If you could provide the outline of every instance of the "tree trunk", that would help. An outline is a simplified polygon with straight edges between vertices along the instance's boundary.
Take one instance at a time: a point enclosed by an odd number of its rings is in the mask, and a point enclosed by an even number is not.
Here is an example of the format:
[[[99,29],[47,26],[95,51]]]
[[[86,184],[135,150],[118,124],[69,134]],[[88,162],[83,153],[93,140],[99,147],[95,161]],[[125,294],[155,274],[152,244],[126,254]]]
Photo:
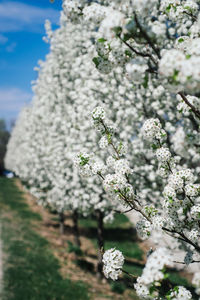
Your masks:
[[[64,214],[65,213],[61,212],[59,214],[59,220],[60,230],[60,234],[63,235],[64,233],[64,223],[65,217],[64,219]]]
[[[97,211],[97,231],[98,249],[98,262],[97,269],[99,278],[100,276],[101,278],[103,274],[102,272],[103,268],[102,257],[103,259],[104,245],[104,226],[103,221],[104,215],[101,211]]]
[[[79,248],[81,245],[79,232],[78,223],[78,212],[75,210],[72,215],[73,222],[73,226],[74,236],[75,243]]]

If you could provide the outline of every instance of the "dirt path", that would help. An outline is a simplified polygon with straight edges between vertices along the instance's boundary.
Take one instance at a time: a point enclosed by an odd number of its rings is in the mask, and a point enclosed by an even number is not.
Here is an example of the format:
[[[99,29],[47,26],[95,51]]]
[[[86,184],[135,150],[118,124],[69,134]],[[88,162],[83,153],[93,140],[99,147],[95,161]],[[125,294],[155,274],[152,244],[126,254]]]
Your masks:
[[[89,285],[89,290],[92,300],[105,300],[109,299],[122,300],[138,299],[135,295],[134,291],[126,290],[122,295],[115,293],[111,291],[111,287],[105,279],[100,280],[95,276],[96,272],[92,271],[93,272],[86,271],[81,268],[73,262],[78,259],[74,253],[68,253],[67,249],[68,247],[68,241],[74,243],[74,233],[70,230],[72,227],[72,222],[70,217],[65,220],[65,231],[66,231],[64,235],[59,235],[58,225],[57,220],[55,221],[53,220],[55,216],[42,207],[37,204],[35,198],[27,192],[24,189],[20,181],[16,179],[16,184],[18,188],[22,191],[27,202],[33,212],[39,213],[42,217],[42,221],[37,221],[35,225],[35,230],[42,236],[49,241],[52,251],[57,258],[60,262],[61,268],[61,272],[64,277],[70,277],[71,280],[76,281],[80,280],[85,283]],[[84,253],[84,261],[89,267],[89,265],[93,266],[97,265],[97,259],[96,250],[93,245],[91,241],[87,238],[81,235],[81,248]],[[80,257],[79,261],[81,264],[82,260]]]

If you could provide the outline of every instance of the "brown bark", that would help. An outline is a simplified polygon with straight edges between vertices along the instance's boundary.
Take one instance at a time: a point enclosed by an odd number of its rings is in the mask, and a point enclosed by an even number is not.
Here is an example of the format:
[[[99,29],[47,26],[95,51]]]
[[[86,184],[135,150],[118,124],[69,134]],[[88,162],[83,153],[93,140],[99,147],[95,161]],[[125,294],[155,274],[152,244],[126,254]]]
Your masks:
[[[104,249],[104,226],[103,221],[104,215],[101,211],[97,211],[97,232],[98,250],[98,262],[97,269],[99,278],[100,277],[102,277],[103,264],[102,261]]]
[[[73,225],[74,237],[74,241],[76,245],[76,246],[80,247],[81,246],[80,237],[79,229],[78,224],[78,212],[75,210],[72,215]]]
[[[64,214],[65,213],[61,212],[59,214],[59,220],[60,230],[60,234],[63,235],[64,233],[64,223],[65,217],[64,219]]]

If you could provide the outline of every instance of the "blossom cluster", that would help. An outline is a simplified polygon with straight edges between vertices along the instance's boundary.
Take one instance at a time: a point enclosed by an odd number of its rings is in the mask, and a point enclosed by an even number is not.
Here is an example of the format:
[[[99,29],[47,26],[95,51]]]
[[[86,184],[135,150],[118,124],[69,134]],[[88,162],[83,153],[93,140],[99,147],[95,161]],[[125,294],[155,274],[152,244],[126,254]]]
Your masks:
[[[148,258],[147,262],[144,269],[143,270],[142,276],[137,278],[137,282],[134,286],[139,297],[140,297],[144,299],[148,299],[149,296],[154,296],[154,297],[158,296],[158,292],[156,289],[153,295],[150,294],[150,288],[149,288],[152,284],[156,286],[158,282],[163,280],[165,275],[164,271],[163,270],[165,266],[173,266],[172,256],[166,248],[159,248],[153,252]]]
[[[163,295],[162,286],[162,282],[166,277],[166,267],[172,267],[174,264],[172,255],[167,248],[158,248],[149,255],[144,270],[143,268],[142,276],[138,277],[134,287],[138,296],[142,299],[165,299],[171,299],[182,300],[180,299],[188,300],[192,300],[192,293],[182,286],[176,286],[172,289],[168,291],[167,295]],[[118,279],[123,270],[124,258],[123,254],[118,250],[113,248],[106,251],[103,256],[103,265],[104,263],[103,271],[106,278],[110,278],[114,281]],[[200,277],[196,276],[193,281],[198,287],[199,283],[199,278]]]
[[[111,248],[104,253],[102,261],[104,265],[103,267],[103,271],[106,278],[110,278],[113,280],[117,280],[119,275],[122,273],[122,269],[124,262],[124,257],[121,251],[114,249],[116,248]]]

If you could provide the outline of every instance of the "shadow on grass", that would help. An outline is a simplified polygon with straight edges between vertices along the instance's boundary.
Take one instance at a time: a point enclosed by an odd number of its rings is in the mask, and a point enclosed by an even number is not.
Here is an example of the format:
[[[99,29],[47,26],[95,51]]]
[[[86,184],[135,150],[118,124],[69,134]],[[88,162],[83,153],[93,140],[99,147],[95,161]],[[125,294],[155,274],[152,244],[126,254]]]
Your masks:
[[[125,215],[116,215],[114,222],[111,224],[105,225],[105,231],[104,235],[105,239],[105,250],[115,247],[122,252],[126,259],[123,269],[129,273],[135,276],[141,276],[145,265],[142,258],[143,256],[143,251],[139,247],[139,245],[135,229],[132,226],[128,219]],[[190,283],[184,278],[174,269],[169,269],[168,271],[169,275],[168,279],[163,281],[162,287],[163,293],[174,287],[178,285],[184,286],[191,291],[194,300],[198,299],[194,293],[194,289]],[[85,236],[90,238],[94,245],[97,247],[96,236],[97,236],[96,229],[96,222],[94,218],[88,219],[80,219],[81,234]],[[132,291],[134,283],[137,281],[125,274],[117,281],[113,283],[113,280],[108,280],[111,286],[112,290],[122,295],[126,288],[130,288]],[[135,294],[132,299],[138,299]],[[137,259],[138,261],[131,261],[131,259]]]
[[[51,252],[47,240],[42,237],[34,231],[31,221],[40,220],[40,215],[31,212],[28,206],[24,202],[23,193],[20,193],[12,180],[4,178],[0,178],[0,204],[2,231],[3,244],[6,255],[6,259],[4,267],[4,292],[1,298],[3,300],[64,300],[68,299],[73,300],[89,300],[88,287],[81,282],[74,282],[68,279],[64,279],[60,273],[60,266],[58,261]]]
[[[37,213],[31,211],[29,207],[25,202],[23,197],[23,193],[19,191],[15,185],[14,180],[15,179],[9,179],[2,177],[0,179],[0,184],[2,196],[0,200],[0,202],[8,206],[12,211],[17,213],[19,217],[27,221],[29,220],[33,221],[34,220],[40,221],[41,220],[41,216]]]
[[[136,234],[136,230],[133,227],[128,218],[124,215],[120,214],[116,214],[113,224],[105,224],[104,234],[105,244],[105,250],[115,247],[119,250],[128,258],[133,258],[138,260],[142,260],[143,252],[138,245],[138,239]],[[96,219],[88,219],[82,218],[80,221],[80,233],[81,235],[91,239],[91,240],[97,249],[97,245],[96,236],[97,238]]]
[[[104,232],[104,236],[105,240],[114,241],[125,241],[127,240],[136,241],[138,240],[136,236],[135,231],[133,228],[123,229],[125,228],[105,228]],[[82,228],[81,226],[80,230],[80,234],[91,239],[96,238],[97,234],[97,229],[95,228]]]
[[[91,273],[96,274],[95,271],[95,267],[93,263],[86,261],[88,260],[82,259],[77,259],[75,262],[76,266],[77,265],[83,270]]]

